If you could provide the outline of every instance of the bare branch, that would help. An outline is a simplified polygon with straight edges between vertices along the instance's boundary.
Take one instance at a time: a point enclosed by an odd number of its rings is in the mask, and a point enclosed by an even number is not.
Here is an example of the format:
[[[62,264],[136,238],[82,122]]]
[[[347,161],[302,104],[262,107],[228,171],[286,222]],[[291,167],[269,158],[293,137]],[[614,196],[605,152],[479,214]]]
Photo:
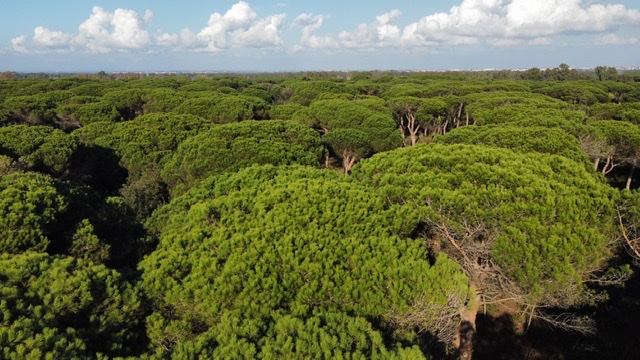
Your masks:
[[[419,332],[429,332],[435,335],[443,344],[450,345],[456,341],[460,322],[460,314],[464,306],[464,299],[458,294],[448,292],[446,304],[434,304],[429,298],[424,295],[412,301],[409,311],[400,312],[396,310],[392,311],[390,319],[396,328],[417,328]]]
[[[622,235],[626,243],[626,247],[632,257],[633,256],[635,260],[640,260],[640,238],[635,238],[631,239],[628,234],[621,214],[619,208],[617,211],[617,215]]]
[[[594,334],[597,331],[595,322],[591,317],[585,316],[581,316],[571,313],[563,313],[555,315],[545,314],[541,312],[536,312],[535,317],[536,319],[541,320],[554,327],[565,331],[578,333],[586,335]]]

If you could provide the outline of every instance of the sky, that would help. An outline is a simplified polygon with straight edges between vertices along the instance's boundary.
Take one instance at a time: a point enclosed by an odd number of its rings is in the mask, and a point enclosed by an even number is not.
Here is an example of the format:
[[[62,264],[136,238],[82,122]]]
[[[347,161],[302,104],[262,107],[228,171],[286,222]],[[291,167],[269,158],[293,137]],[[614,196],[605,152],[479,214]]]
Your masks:
[[[0,71],[34,72],[207,71],[247,72],[318,71],[518,69],[557,67],[562,62],[574,67],[616,66],[640,66],[640,1],[636,0],[366,0],[317,0],[311,1],[271,0],[197,0],[181,2],[173,0],[68,0],[57,2],[46,0],[2,0],[0,28]]]

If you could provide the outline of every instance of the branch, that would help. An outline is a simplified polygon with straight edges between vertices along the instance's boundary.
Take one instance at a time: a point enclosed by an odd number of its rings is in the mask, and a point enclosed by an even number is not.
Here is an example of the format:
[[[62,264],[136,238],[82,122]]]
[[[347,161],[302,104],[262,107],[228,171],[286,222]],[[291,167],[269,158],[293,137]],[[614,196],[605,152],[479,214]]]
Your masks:
[[[448,227],[443,223],[436,226],[438,226],[438,227],[443,233],[447,239],[460,253],[463,257],[466,263],[470,265],[474,264],[473,263],[467,255],[465,251],[460,247],[449,231]]]
[[[587,316],[580,316],[570,313],[563,313],[556,315],[547,315],[540,312],[536,312],[535,317],[537,319],[545,322],[552,326],[565,331],[574,332],[586,335],[591,335],[596,333],[597,328],[594,320]]]
[[[622,216],[619,210],[617,208],[617,214],[619,223],[623,237],[627,245],[627,247],[630,251],[632,256],[637,260],[640,260],[640,249],[637,248],[637,244],[633,243],[638,243],[638,239],[631,240],[628,235],[627,233],[624,225]]]

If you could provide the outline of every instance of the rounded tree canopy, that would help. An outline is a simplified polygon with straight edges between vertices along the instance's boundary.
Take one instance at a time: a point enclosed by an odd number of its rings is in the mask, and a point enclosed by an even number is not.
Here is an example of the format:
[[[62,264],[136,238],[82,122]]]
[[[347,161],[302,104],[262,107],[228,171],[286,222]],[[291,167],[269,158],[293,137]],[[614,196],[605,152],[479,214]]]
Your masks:
[[[2,296],[0,303],[0,356],[4,359],[53,358],[95,358],[100,354],[108,356],[126,356],[144,348],[144,339],[139,338],[135,330],[141,323],[140,293],[125,283],[117,272],[87,260],[68,257],[55,257],[44,254],[26,253],[17,255],[0,254],[0,292]]]
[[[0,127],[0,154],[8,156],[21,163],[21,165],[33,170],[45,172],[55,176],[63,175],[71,165],[71,158],[78,147],[79,143],[75,137],[70,136],[62,131],[46,126],[11,125],[13,126]]]
[[[365,134],[369,139],[372,148],[374,152],[385,151],[396,148],[402,144],[402,139],[395,122],[389,112],[385,109],[378,111],[372,110],[368,103],[361,103],[357,101],[350,101],[334,99],[332,100],[320,100],[313,103],[309,109],[309,115],[312,121],[311,125],[314,127],[324,129],[328,132],[341,128],[348,128],[357,130]]]
[[[194,115],[169,113],[165,114],[155,113],[141,116],[132,121],[116,123],[106,123],[102,122],[90,124],[73,132],[82,142],[115,150],[116,154],[121,157],[122,163],[130,173],[139,174],[147,170],[153,163],[161,164],[167,156],[175,152],[179,144],[187,138],[212,127],[214,124]]]
[[[517,152],[537,152],[555,155],[560,155],[589,166],[591,165],[587,156],[582,149],[578,139],[561,129],[536,126],[524,127],[509,125],[489,125],[485,126],[469,126],[455,129],[443,136],[434,138],[434,142],[440,144],[482,144],[504,148]]]
[[[218,126],[187,139],[180,145],[175,153],[164,166],[162,173],[163,178],[172,186],[179,184],[189,186],[199,180],[228,171],[235,171],[253,164],[298,164],[318,166],[324,150],[318,134],[310,128],[293,121],[247,121],[243,122]]]
[[[392,202],[407,205],[423,215],[425,241],[431,242],[434,248],[442,248],[465,268],[466,273],[497,300],[512,298],[528,307],[543,304],[557,306],[571,306],[584,301],[587,294],[585,283],[601,269],[612,254],[610,238],[615,237],[613,223],[615,192],[600,178],[587,171],[584,166],[565,157],[535,153],[518,153],[507,149],[475,145],[433,145],[401,149],[377,155],[361,163],[353,169],[353,175],[362,182],[380,188]]]
[[[188,99],[174,109],[175,112],[180,113],[196,115],[218,124],[224,124],[252,119],[262,119],[265,115],[269,106],[265,101],[257,97],[237,95],[229,95],[218,93],[207,96],[201,96]]]
[[[29,250],[44,252],[50,244],[49,234],[50,229],[59,214],[63,212],[67,206],[67,202],[62,195],[58,193],[54,179],[47,176],[35,173],[12,174],[0,176],[0,252],[11,253],[21,253]]]
[[[427,259],[423,241],[410,238],[418,219],[410,209],[388,204],[382,195],[332,172],[302,167],[254,166],[233,174],[208,179],[154,214],[149,227],[161,236],[158,248],[142,262],[144,286],[160,310],[148,319],[148,331],[151,341],[178,353],[188,348],[195,354],[208,354],[213,357],[229,357],[240,352],[255,357],[280,357],[292,354],[345,354],[352,351],[365,356],[390,352],[410,352],[423,341],[415,331],[429,331],[447,341],[457,326],[459,313],[468,294],[467,280],[456,265],[443,255],[430,263]]]

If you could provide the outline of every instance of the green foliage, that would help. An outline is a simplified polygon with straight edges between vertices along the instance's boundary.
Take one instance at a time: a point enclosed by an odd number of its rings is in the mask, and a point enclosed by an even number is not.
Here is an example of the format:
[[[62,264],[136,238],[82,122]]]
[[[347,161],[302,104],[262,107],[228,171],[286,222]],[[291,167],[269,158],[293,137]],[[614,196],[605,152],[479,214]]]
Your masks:
[[[80,138],[83,142],[113,149],[128,172],[127,182],[120,191],[128,205],[132,207],[140,219],[144,219],[158,206],[168,198],[167,186],[160,176],[160,170],[165,162],[177,149],[180,143],[189,137],[210,128],[213,124],[196,116],[184,114],[162,114],[158,113],[141,116],[132,121],[111,124],[99,123],[91,124],[72,133]]]
[[[50,244],[49,234],[56,217],[65,210],[67,203],[62,195],[58,193],[53,179],[44,175],[33,173],[17,174],[4,175],[0,177],[0,252],[11,253],[20,253],[30,250],[44,252]]]
[[[14,167],[14,163],[13,159],[7,156],[1,155],[0,156],[0,176],[9,174],[15,171]]]
[[[434,139],[434,143],[445,144],[481,144],[506,148],[516,152],[529,152],[533,151],[553,155],[560,155],[568,158],[578,163],[582,163],[589,166],[591,165],[578,140],[573,136],[561,129],[535,126],[525,127],[510,125],[488,125],[486,126],[471,126],[455,129],[445,135]]]
[[[388,101],[388,105],[392,112],[394,119],[400,130],[403,138],[410,137],[410,145],[415,145],[418,136],[427,136],[432,135],[435,131],[444,132],[445,129],[441,129],[445,118],[449,109],[449,105],[444,101],[438,98],[429,98],[425,99],[411,96],[405,96],[401,97],[393,98]]]
[[[323,140],[343,162],[344,169],[345,173],[348,173],[355,162],[370,155],[373,152],[372,145],[367,134],[359,130],[351,128],[338,128],[326,134],[323,138]]]
[[[261,344],[261,357],[265,359],[299,359],[318,358],[333,359],[338,358],[363,359],[426,359],[424,355],[417,346],[409,347],[393,346],[390,350],[385,346],[383,335],[378,331],[364,318],[349,316],[343,313],[335,312],[317,314],[307,320],[296,317],[286,315],[276,321],[265,340]]]
[[[383,196],[334,173],[309,168],[268,166],[247,168],[237,173],[208,179],[154,214],[149,226],[161,236],[158,248],[141,263],[145,289],[154,301],[156,312],[147,319],[148,336],[155,347],[165,349],[170,354],[184,356],[187,348],[192,356],[232,358],[245,356],[271,358],[285,356],[295,351],[297,355],[334,356],[377,357],[400,350],[389,344],[409,343],[403,354],[415,353],[423,338],[415,334],[417,329],[436,331],[437,309],[447,309],[452,298],[461,309],[467,294],[467,281],[457,266],[444,255],[431,264],[427,261],[423,242],[406,238],[414,231],[418,218],[415,213],[406,208],[388,205]],[[458,309],[453,305],[445,320],[455,329]]]
[[[600,81],[613,80],[617,80],[618,78],[618,73],[616,68],[614,67],[598,66],[595,69],[595,73],[598,80]]]
[[[77,139],[59,130],[44,126],[13,125],[0,128],[0,153],[9,156],[20,163],[24,168],[48,173],[54,176],[60,176],[64,174],[68,171],[71,164],[71,159],[79,144]]]
[[[94,233],[94,227],[88,219],[83,219],[77,226],[72,238],[72,243],[69,253],[76,257],[89,259],[97,263],[103,262],[109,258],[110,246],[101,242],[101,241]]]
[[[384,91],[384,96],[389,99],[403,97],[428,97],[429,95],[428,87],[422,84],[408,83],[400,83],[392,86]]]
[[[314,102],[310,107],[309,112],[311,117],[309,125],[315,128],[324,129],[328,132],[337,129],[349,129],[358,130],[366,136],[374,152],[386,151],[397,147],[401,145],[402,139],[393,119],[388,112],[379,112],[372,110],[365,104],[361,104],[357,102],[342,100],[323,100]]]
[[[46,252],[50,254],[63,254],[92,259],[97,262],[107,262],[112,266],[120,268],[134,266],[138,258],[143,256],[148,247],[141,225],[136,222],[131,210],[118,198],[101,199],[92,189],[54,180],[48,176],[36,173],[14,173],[0,176],[0,252],[11,253],[21,253],[27,251]]]
[[[141,96],[143,103],[143,111],[145,114],[152,113],[167,113],[173,111],[188,98],[187,93],[181,92],[171,88],[158,88],[156,89],[152,89],[146,90],[144,94]]]
[[[251,97],[258,98],[270,104],[273,102],[273,98],[271,94],[266,90],[257,85],[255,85],[250,87],[243,89],[241,93],[243,96],[247,96]]]
[[[10,124],[10,112],[7,110],[0,107],[0,126],[4,126]]]
[[[303,111],[308,107],[295,103],[287,103],[289,104],[276,105],[272,106],[269,111],[269,118],[276,120],[290,120],[294,119],[294,115],[298,112]]]
[[[0,337],[0,356],[4,359],[57,358],[94,358],[98,355],[117,356],[135,354],[144,343],[134,330],[140,324],[142,312],[139,292],[126,284],[116,272],[86,260],[63,257],[52,257],[45,254],[27,253],[19,255],[0,254]]]
[[[628,162],[634,162],[640,155],[640,126],[622,121],[595,121],[588,124],[588,128],[592,131],[599,137],[605,139],[606,143],[614,148],[614,158]]]
[[[170,155],[177,149],[179,144],[187,138],[210,128],[212,124],[199,117],[191,115],[169,114],[149,114],[138,117],[133,121],[112,124],[104,123],[91,124],[73,132],[82,142],[97,145],[114,150],[130,173],[137,174],[143,173],[153,164],[161,164],[166,157]]]
[[[14,122],[37,125],[52,124],[55,122],[55,110],[57,105],[54,99],[39,94],[36,95],[12,96],[3,100],[3,107],[10,112],[10,117]]]
[[[105,80],[98,80],[100,81],[92,80],[94,81],[85,82],[74,87],[69,90],[76,95],[83,96],[90,96],[101,97],[106,93],[118,88],[120,88],[123,84],[120,82]]]
[[[584,284],[612,255],[609,239],[614,236],[613,219],[613,191],[598,178],[588,173],[583,165],[564,157],[530,153],[517,153],[509,150],[476,145],[434,145],[400,149],[375,156],[353,169],[354,176],[360,181],[381,188],[394,203],[405,204],[423,216],[426,241],[438,243],[449,255],[457,259],[471,276],[477,271],[475,261],[462,255],[464,251],[472,252],[487,246],[486,253],[480,252],[477,256],[484,262],[490,260],[514,287],[513,292],[521,294],[523,304],[544,304],[556,306],[573,306],[589,298]],[[474,280],[489,289],[496,285],[480,276]],[[515,296],[507,292],[499,295],[504,298]],[[453,240],[463,248],[462,252],[455,246]]]
[[[640,125],[640,103],[636,102],[637,103],[629,103],[617,104],[613,103],[599,104],[594,104],[589,111],[590,115],[597,120],[614,120],[625,121]]]
[[[516,92],[500,92],[481,93],[469,95],[465,97],[467,104],[466,109],[477,125],[492,124],[496,124],[527,120],[534,122],[551,119],[561,119],[569,121],[582,121],[586,115],[583,112],[577,111],[569,105],[564,102],[539,94]]]
[[[171,187],[180,184],[188,186],[201,179],[228,171],[235,171],[253,164],[299,164],[317,166],[323,154],[323,148],[318,135],[311,129],[292,121],[275,121],[249,121],[216,127],[185,140],[178,148],[176,152],[164,166],[162,176]]]
[[[544,86],[533,89],[533,91],[555,98],[560,99],[566,102],[577,105],[585,105],[589,106],[599,102],[605,102],[609,101],[609,97],[604,88],[592,82],[584,81],[571,81],[573,82],[551,83],[544,83]]]
[[[637,191],[615,191],[606,186],[604,174],[611,185],[637,187],[632,174],[640,159],[640,83],[632,83],[634,74],[600,66],[594,74],[577,71],[564,64],[548,70],[427,73],[404,72],[255,74],[191,74],[179,77],[102,73],[81,78],[39,74],[0,74],[0,337],[0,359],[51,358],[420,358],[454,338],[460,320],[475,312],[479,304],[501,303],[500,311],[523,312],[534,318],[549,308],[569,312],[585,304],[592,305],[605,294],[588,286],[630,276],[626,255],[616,257],[620,238],[631,255],[637,257],[639,198]],[[316,169],[322,160],[329,167],[333,157],[341,159],[347,173],[359,159],[384,152],[361,162],[348,177]],[[151,298],[143,302],[140,292],[107,266],[122,271],[132,282],[140,279]],[[436,142],[433,146],[393,150],[403,144],[400,128],[411,142]],[[585,151],[594,163],[586,164]]]
[[[144,105],[145,103],[143,97],[145,93],[143,89],[128,89],[124,90],[116,90],[105,93],[101,100],[103,103],[113,107],[119,115],[119,121],[124,121],[131,120],[144,113]]]
[[[355,95],[357,90],[353,87],[349,87],[345,84],[334,81],[324,80],[312,80],[308,81],[289,81],[285,82],[280,86],[274,89],[274,97],[277,103],[295,103],[306,106],[309,106],[315,99],[324,94],[351,94]]]
[[[67,122],[75,122],[81,126],[85,126],[89,124],[101,122],[115,122],[121,120],[120,114],[114,105],[104,102],[91,102],[84,104],[74,104],[63,106],[60,110],[61,116],[67,119]]]
[[[242,121],[252,119],[263,119],[269,106],[264,100],[258,98],[238,95],[226,95],[220,94],[213,96],[207,96],[192,98],[185,101],[180,105],[175,108],[175,112],[179,113],[196,115],[218,124],[223,124]]]

